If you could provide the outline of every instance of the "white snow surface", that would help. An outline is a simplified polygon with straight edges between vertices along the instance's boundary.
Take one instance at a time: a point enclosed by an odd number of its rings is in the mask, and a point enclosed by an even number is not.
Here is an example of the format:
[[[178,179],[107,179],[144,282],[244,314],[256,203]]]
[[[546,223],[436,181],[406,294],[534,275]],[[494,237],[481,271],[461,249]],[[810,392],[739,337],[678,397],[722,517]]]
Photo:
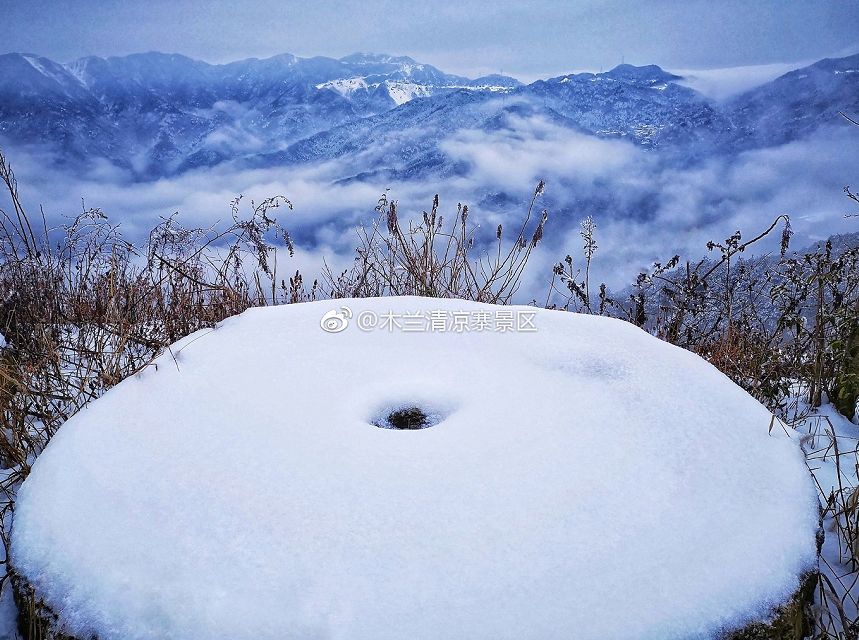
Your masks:
[[[385,84],[389,95],[398,107],[399,106],[419,97],[429,97],[432,93],[432,88],[427,86],[408,82],[386,81]]]
[[[705,638],[762,616],[797,589],[800,574],[814,562],[817,501],[797,440],[769,430],[770,413],[705,361],[619,320],[515,306],[505,310],[536,312],[536,332],[447,332],[361,331],[354,323],[362,312],[494,312],[501,308],[447,299],[387,298],[312,303],[252,310],[182,340],[142,373],[126,380],[61,427],[19,492],[13,528],[12,562],[56,611],[71,632],[104,640],[158,638],[504,639]],[[415,405],[441,417],[439,424],[420,430],[381,429],[370,424],[392,408]],[[344,304],[354,313],[349,327],[337,334],[320,329],[322,315]]]
[[[368,85],[364,77],[360,77],[353,78],[339,79],[326,82],[315,85],[317,89],[330,89],[338,93],[342,96],[347,97],[356,90],[363,89],[367,89]]]

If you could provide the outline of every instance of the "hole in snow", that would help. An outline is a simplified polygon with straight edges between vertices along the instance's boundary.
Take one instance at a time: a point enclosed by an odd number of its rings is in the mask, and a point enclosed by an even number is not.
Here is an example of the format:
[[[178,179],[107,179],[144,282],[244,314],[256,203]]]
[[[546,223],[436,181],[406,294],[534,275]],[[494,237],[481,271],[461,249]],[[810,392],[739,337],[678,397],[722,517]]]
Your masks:
[[[402,430],[417,430],[435,426],[443,420],[443,416],[436,412],[430,411],[415,405],[400,405],[394,408],[389,408],[382,411],[370,423],[380,428]]]

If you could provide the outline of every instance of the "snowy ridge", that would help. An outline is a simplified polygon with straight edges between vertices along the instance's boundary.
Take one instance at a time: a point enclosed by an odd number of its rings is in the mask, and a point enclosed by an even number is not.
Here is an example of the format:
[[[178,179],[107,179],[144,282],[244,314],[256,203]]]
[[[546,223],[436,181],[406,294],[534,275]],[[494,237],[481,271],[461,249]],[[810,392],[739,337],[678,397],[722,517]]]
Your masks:
[[[452,75],[407,57],[361,54],[339,58],[300,58],[287,54],[214,66],[182,56],[152,53],[105,59],[90,57],[63,66],[43,58],[13,54],[0,55],[0,143],[7,145],[41,145],[57,151],[56,161],[85,172],[89,166],[103,159],[144,181],[228,162],[257,167],[287,165],[341,157],[369,150],[381,138],[401,136],[404,117],[419,122],[429,144],[422,144],[418,158],[409,149],[393,149],[377,164],[355,167],[355,174],[386,170],[392,158],[406,157],[409,178],[428,170],[450,171],[438,144],[447,134],[469,128],[494,129],[514,103],[542,118],[570,129],[601,137],[625,137],[651,149],[664,148],[675,158],[728,154],[790,143],[838,120],[838,111],[859,112],[859,56],[823,61],[789,73],[725,101],[714,101],[688,87],[686,79],[655,66],[621,65],[607,72],[570,74],[524,85],[507,76],[493,75],[472,79]],[[214,104],[233,102],[256,116],[243,121],[227,113],[214,113]],[[240,139],[225,143],[236,129],[243,129],[268,152],[251,153]],[[641,138],[635,132],[643,127],[657,133]],[[435,114],[446,109],[445,120],[435,119]],[[363,135],[372,126],[379,135]]]
[[[346,96],[359,89],[366,90],[369,86],[364,77],[356,77],[358,78],[338,79],[315,85],[317,89],[329,89],[335,91],[341,95]]]
[[[316,89],[329,89],[346,98],[352,97],[356,92],[364,92],[373,91],[383,87],[394,103],[398,106],[406,103],[416,98],[428,97],[439,91],[463,90],[474,91],[483,91],[495,93],[512,91],[512,87],[508,85],[490,84],[483,84],[480,79],[468,84],[447,84],[435,85],[421,84],[400,80],[386,80],[374,83],[368,82],[367,77],[356,77],[352,78],[339,79],[317,84]],[[407,72],[403,73],[408,76]]]
[[[25,54],[22,57],[39,73],[52,80],[62,82],[66,79],[61,74],[48,69],[37,56]]]

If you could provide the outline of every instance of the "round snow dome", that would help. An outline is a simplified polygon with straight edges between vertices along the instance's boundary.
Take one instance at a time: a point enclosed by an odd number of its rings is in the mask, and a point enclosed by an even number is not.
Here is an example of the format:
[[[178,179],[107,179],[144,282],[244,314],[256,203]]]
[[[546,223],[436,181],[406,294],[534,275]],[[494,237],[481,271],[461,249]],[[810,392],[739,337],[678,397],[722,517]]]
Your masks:
[[[12,562],[70,634],[103,639],[394,639],[706,638],[766,616],[771,607],[789,598],[814,560],[817,502],[798,444],[783,433],[769,433],[770,413],[704,360],[620,321],[570,313],[422,298],[387,298],[322,302],[252,310],[180,341],[143,372],[126,380],[63,425],[20,490],[13,528]]]

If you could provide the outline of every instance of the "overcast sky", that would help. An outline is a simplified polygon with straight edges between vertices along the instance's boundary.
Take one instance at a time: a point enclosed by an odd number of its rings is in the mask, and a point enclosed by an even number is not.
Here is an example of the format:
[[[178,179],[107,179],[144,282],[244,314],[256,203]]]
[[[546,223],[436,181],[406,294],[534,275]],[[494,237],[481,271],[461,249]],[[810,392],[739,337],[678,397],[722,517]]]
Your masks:
[[[360,50],[408,55],[451,72],[473,75],[500,71],[526,79],[584,69],[611,68],[623,60],[636,64],[654,63],[677,69],[716,68],[807,61],[859,52],[859,0],[658,0],[647,2],[632,0],[507,1],[501,0],[342,0],[335,2],[315,0],[0,0],[0,52],[34,52],[62,62],[86,55],[116,55],[153,50],[179,53],[216,63],[288,52],[303,56],[326,55],[337,57]]]

